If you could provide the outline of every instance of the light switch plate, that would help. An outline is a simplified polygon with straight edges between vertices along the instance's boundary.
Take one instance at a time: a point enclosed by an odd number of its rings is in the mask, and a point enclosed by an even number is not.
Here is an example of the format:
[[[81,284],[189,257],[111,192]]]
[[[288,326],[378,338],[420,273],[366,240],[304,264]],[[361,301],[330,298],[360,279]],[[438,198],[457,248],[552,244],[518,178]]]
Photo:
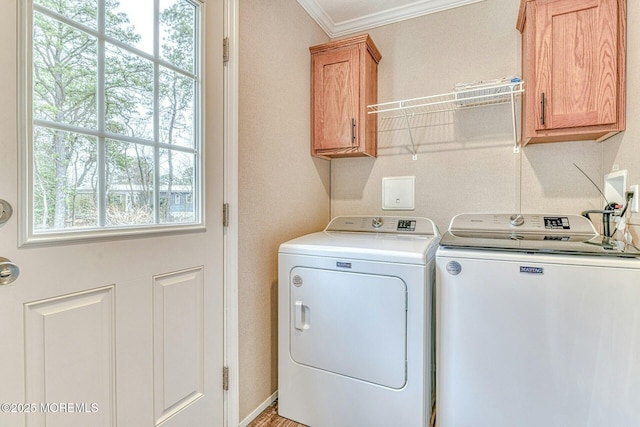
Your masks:
[[[414,210],[415,208],[414,196],[415,192],[415,176],[405,176],[401,177],[384,177],[382,180],[382,210]]]

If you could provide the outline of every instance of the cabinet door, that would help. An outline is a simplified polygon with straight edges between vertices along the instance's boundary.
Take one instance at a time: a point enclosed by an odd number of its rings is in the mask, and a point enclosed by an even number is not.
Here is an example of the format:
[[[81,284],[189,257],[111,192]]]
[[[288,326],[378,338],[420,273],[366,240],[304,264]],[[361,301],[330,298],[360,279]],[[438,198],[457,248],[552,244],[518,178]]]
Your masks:
[[[538,5],[536,16],[538,26],[536,46],[538,62],[536,71],[537,95],[538,130],[611,124],[617,122],[618,54],[618,41],[617,7],[616,0],[562,0]]]
[[[359,93],[359,50],[355,48],[320,53],[313,56],[313,120],[314,146],[315,150],[324,150],[356,148],[358,144],[358,126],[354,125],[358,117]]]

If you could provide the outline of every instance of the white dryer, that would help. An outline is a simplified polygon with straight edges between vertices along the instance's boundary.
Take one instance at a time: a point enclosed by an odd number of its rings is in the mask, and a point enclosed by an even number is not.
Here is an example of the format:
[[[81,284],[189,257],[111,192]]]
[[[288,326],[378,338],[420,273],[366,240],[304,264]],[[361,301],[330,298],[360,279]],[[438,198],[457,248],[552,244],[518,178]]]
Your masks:
[[[636,427],[640,425],[640,262],[638,249],[600,236],[586,218],[577,215],[509,214],[463,214],[455,217],[441,241],[437,256],[437,418],[439,427]]]
[[[427,427],[431,412],[433,371],[432,296],[434,284],[434,260],[440,235],[432,220],[424,218],[364,217],[336,217],[323,231],[307,235],[282,244],[279,251],[278,408],[279,415],[313,427],[379,427],[400,426]]]

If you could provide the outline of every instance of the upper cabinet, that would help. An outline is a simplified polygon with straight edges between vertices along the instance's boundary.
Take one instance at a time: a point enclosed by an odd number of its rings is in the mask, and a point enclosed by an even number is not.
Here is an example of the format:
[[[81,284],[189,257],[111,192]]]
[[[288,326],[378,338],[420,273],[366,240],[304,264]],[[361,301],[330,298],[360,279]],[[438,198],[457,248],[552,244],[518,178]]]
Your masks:
[[[360,156],[377,156],[377,116],[367,114],[367,105],[377,103],[377,65],[381,58],[380,53],[368,34],[364,34],[311,47],[311,100],[312,104],[311,119],[312,132],[311,155],[325,158]]]
[[[625,129],[625,66],[626,44],[626,0],[521,0],[517,26],[522,35],[522,74],[527,86],[523,104],[522,144],[542,142],[585,140],[603,140]]]

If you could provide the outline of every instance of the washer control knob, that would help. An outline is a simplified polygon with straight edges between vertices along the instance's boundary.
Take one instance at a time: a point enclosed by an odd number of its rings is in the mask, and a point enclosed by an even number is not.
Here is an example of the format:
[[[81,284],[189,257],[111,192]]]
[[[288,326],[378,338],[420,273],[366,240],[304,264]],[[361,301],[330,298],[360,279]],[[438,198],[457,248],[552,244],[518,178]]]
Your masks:
[[[382,227],[383,223],[383,219],[380,217],[374,217],[372,221],[372,226],[377,229],[378,228]]]
[[[524,222],[524,216],[520,214],[513,214],[512,216],[511,214],[510,221],[511,225],[516,226],[521,226]]]

